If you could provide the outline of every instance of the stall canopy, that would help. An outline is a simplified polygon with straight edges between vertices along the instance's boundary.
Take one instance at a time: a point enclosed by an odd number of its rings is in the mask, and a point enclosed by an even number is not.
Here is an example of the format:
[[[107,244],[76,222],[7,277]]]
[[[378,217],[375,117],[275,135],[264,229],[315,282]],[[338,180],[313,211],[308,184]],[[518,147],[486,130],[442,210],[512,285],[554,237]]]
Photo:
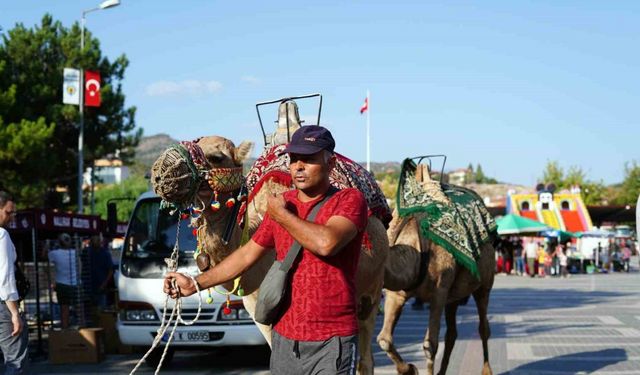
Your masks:
[[[552,229],[552,228],[543,223],[514,214],[509,214],[495,220],[498,226],[498,235],[505,235],[530,234]]]
[[[77,233],[86,234],[96,234],[102,231],[104,226],[103,220],[98,216],[92,215],[85,215],[47,210],[37,209],[20,210],[14,220],[9,224],[9,230],[18,232],[36,230]]]

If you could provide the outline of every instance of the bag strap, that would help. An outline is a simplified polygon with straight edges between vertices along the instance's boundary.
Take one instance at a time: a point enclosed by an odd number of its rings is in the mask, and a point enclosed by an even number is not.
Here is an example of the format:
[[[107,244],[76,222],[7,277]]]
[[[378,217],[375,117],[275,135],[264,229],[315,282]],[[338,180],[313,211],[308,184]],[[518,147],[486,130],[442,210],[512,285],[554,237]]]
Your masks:
[[[294,239],[293,243],[289,249],[285,258],[280,266],[280,270],[287,272],[289,271],[302,248],[302,247],[298,241]],[[331,186],[327,192],[324,198],[317,203],[311,211],[307,217],[307,220],[313,222],[317,214],[320,209],[329,198],[339,190]]]

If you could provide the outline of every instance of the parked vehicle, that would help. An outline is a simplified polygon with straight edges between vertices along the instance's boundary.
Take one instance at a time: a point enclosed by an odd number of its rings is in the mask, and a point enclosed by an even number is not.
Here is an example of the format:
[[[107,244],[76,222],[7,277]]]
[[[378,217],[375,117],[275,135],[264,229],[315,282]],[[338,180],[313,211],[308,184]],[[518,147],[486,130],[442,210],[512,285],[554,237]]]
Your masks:
[[[120,339],[123,344],[149,348],[157,332],[166,297],[162,290],[163,277],[167,270],[165,259],[169,257],[174,248],[177,234],[179,253],[178,271],[195,275],[198,271],[193,255],[196,248],[196,241],[188,220],[180,220],[178,214],[170,215],[169,210],[160,208],[161,199],[150,191],[141,195],[138,199],[128,225],[120,260],[117,284],[119,299],[118,305],[119,315],[117,326]],[[197,323],[191,326],[179,325],[171,343],[171,348],[165,362],[170,361],[174,350],[215,346],[265,345],[266,342],[238,297],[233,297],[230,304],[231,312],[225,315],[226,297],[215,292],[210,293],[213,300],[210,305],[205,302],[209,296],[208,291],[201,291],[203,302],[202,311]],[[183,299],[182,317],[186,321],[192,320],[196,314],[199,298],[195,295]],[[160,358],[161,350],[155,350],[147,360],[148,365],[155,366]],[[166,318],[170,315],[172,309],[167,309]],[[173,302],[169,301],[169,307],[173,306]],[[162,342],[166,342],[166,334]]]

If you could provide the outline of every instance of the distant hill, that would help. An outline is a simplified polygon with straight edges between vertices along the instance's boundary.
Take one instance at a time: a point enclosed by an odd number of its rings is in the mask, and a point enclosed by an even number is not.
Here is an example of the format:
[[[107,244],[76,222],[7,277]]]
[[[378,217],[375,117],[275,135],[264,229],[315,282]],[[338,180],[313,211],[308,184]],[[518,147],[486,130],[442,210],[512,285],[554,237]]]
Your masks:
[[[140,164],[148,168],[152,166],[153,162],[157,159],[160,154],[172,144],[178,142],[178,141],[165,134],[158,134],[152,136],[142,137],[135,151],[136,152],[135,161]]]

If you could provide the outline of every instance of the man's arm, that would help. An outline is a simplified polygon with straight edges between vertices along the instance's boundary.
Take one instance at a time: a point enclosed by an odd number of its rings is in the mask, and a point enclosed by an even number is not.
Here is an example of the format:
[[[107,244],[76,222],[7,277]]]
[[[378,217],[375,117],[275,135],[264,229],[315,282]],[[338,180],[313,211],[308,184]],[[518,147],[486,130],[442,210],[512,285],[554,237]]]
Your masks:
[[[201,290],[214,286],[219,285],[234,279],[242,274],[262,257],[266,252],[267,248],[260,245],[253,240],[249,240],[249,242],[232,253],[220,263],[195,278]],[[180,291],[180,296],[188,296],[196,293],[196,288],[191,278],[180,273],[172,272],[165,275],[164,286],[164,291],[173,298],[178,298],[178,291],[172,288],[172,280],[175,279]]]
[[[300,243],[302,247],[319,256],[331,256],[336,254],[357,235],[358,230],[355,224],[350,220],[341,216],[333,216],[323,225],[307,221],[298,217],[286,209],[284,197],[282,195],[274,196],[268,198],[268,212],[272,219],[279,224],[292,235],[292,237]]]
[[[23,328],[22,320],[19,313],[18,301],[5,301],[7,307],[11,313],[11,318],[13,326],[11,336],[15,336],[19,335]]]
[[[0,289],[0,297],[5,303],[11,314],[11,319],[13,326],[11,336],[15,336],[19,334],[23,328],[19,312],[18,300],[18,295],[15,283],[15,269],[12,260],[9,256],[9,251],[12,251],[12,247],[10,247],[10,240],[8,234],[3,231],[0,235]]]

